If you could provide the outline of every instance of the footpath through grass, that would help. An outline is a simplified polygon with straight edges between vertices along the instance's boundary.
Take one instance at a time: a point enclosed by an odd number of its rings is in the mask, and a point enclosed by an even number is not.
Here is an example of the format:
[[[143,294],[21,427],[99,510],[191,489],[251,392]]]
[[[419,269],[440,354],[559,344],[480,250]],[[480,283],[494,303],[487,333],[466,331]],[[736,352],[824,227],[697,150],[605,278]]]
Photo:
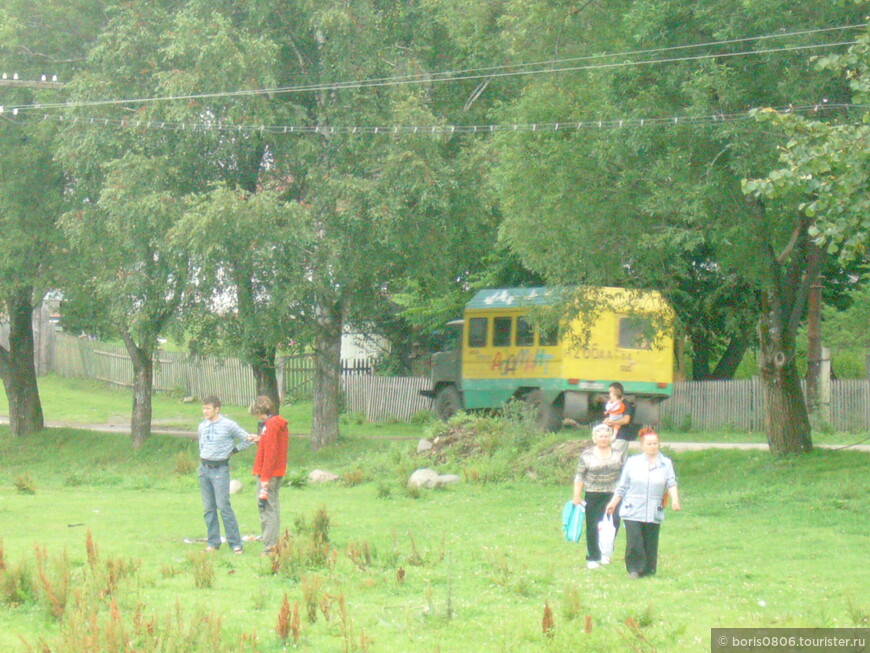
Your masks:
[[[289,533],[281,559],[259,558],[260,545],[250,542],[243,556],[201,553],[204,528],[195,469],[196,442],[157,435],[135,453],[124,436],[60,428],[16,441],[0,426],[0,650],[119,651],[130,641],[136,651],[569,651],[709,651],[710,627],[867,627],[870,623],[870,568],[866,563],[870,537],[870,454],[821,451],[794,459],[777,460],[765,452],[721,451],[673,453],[685,510],[668,514],[662,529],[659,575],[631,582],[620,561],[625,535],[618,535],[615,562],[605,569],[585,570],[583,545],[565,544],[558,524],[562,505],[570,496],[571,469],[559,469],[532,436],[489,442],[475,457],[447,457],[437,470],[460,474],[466,480],[445,490],[410,492],[403,486],[409,472],[432,462],[415,455],[416,443],[350,438],[313,455],[301,439],[291,442],[289,479],[299,480],[316,466],[341,474],[342,482],[282,489],[282,523]],[[247,486],[232,499],[244,534],[260,532],[249,472],[254,452],[249,450],[234,458],[234,474]],[[555,624],[546,635],[541,626],[546,604]],[[534,463],[538,481],[528,480],[525,469]]]

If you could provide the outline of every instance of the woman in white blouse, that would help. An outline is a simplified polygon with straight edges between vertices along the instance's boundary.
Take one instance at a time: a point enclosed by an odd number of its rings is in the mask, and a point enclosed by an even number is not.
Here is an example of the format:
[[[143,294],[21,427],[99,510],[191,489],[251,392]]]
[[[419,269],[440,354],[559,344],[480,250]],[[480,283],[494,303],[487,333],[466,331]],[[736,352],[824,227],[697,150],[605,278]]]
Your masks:
[[[628,443],[624,441],[614,441],[612,428],[604,424],[598,424],[592,431],[593,446],[585,449],[580,455],[574,481],[573,504],[585,506],[585,522],[587,549],[587,568],[594,569],[603,564],[609,564],[610,558],[601,554],[598,539],[598,524],[604,516],[606,507],[611,499],[623,466]],[[614,525],[618,532],[619,517],[614,517]]]

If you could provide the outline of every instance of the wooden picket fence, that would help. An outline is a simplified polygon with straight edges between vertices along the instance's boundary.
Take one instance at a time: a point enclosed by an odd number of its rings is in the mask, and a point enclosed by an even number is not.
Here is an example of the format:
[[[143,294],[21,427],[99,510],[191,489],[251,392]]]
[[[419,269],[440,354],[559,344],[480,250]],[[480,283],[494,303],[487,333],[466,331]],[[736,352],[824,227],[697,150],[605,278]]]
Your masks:
[[[765,396],[760,378],[745,380],[690,382],[675,383],[673,396],[663,403],[660,422],[669,428],[694,431],[727,430],[750,432],[764,431]],[[177,352],[160,352],[155,365],[155,390],[178,392],[198,398],[215,393],[227,404],[248,405],[257,390],[250,367],[237,359],[206,356],[193,357]],[[373,375],[372,360],[342,361],[342,383],[345,410],[364,414],[371,421],[407,420],[422,411],[431,409],[431,400],[420,395],[420,390],[432,387],[428,377],[385,377]],[[132,365],[123,346],[115,345],[57,334],[51,369],[60,375],[95,379],[121,386],[131,386],[133,374]],[[843,432],[870,432],[870,380],[833,380],[831,384],[831,428]],[[294,399],[310,397],[314,367],[312,355],[287,356],[279,362],[279,382],[285,398]]]
[[[697,431],[711,430],[763,431],[766,406],[765,393],[761,379],[757,377],[745,380],[688,382],[674,383],[674,395],[662,405],[661,423],[675,429]],[[830,426],[834,431],[849,432],[864,432],[870,430],[870,380],[831,380]],[[804,382],[801,389],[806,392]]]
[[[421,396],[420,391],[431,387],[431,380],[427,377],[384,377],[368,375],[346,375],[341,377],[346,411],[364,413],[369,421],[383,421],[392,420],[406,421],[419,412],[431,409],[431,399]]]
[[[154,390],[175,392],[200,399],[211,394],[219,396],[224,403],[244,406],[249,404],[256,395],[256,383],[250,366],[237,359],[212,356],[191,356],[185,353],[160,351],[154,365]],[[124,345],[114,345],[84,338],[78,338],[63,334],[56,334],[51,371],[63,376],[95,379],[117,386],[132,387],[133,367]],[[311,396],[314,363],[312,354],[285,356],[278,361],[279,386],[283,397],[295,399]],[[374,366],[372,359],[351,359],[342,361],[342,377],[356,377],[370,375]]]
[[[761,380],[756,378],[745,380],[690,382],[675,383],[673,396],[662,404],[660,423],[670,428],[687,431],[728,430],[739,432],[760,432],[764,430],[765,396]],[[365,413],[370,420],[398,419],[407,420],[420,411],[431,409],[431,400],[419,395],[419,390],[431,388],[428,377],[385,377],[369,376],[344,380],[345,404],[347,411]],[[833,380],[831,390],[830,425],[834,430],[844,432],[870,432],[870,380]]]

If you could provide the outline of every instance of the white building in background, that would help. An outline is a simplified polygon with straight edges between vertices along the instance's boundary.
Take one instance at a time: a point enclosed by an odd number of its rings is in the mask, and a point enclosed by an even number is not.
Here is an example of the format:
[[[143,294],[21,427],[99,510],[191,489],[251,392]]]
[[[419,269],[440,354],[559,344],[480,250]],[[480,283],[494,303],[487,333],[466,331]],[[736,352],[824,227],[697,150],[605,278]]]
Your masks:
[[[342,335],[341,342],[341,352],[340,356],[342,360],[362,360],[374,358],[381,358],[387,355],[390,351],[390,344],[387,339],[379,335],[372,335],[356,332],[347,332]]]

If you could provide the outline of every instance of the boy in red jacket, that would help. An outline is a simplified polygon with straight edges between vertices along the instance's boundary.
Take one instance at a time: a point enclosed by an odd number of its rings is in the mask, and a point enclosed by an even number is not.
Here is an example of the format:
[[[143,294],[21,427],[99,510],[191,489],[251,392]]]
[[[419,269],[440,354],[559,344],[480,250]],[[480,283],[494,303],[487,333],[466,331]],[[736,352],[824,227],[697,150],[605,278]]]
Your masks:
[[[264,553],[268,554],[274,551],[280,531],[280,514],[279,491],[286,468],[289,435],[287,421],[277,414],[277,408],[269,397],[259,395],[251,407],[250,412],[262,424],[257,441],[258,447],[252,473],[259,477],[258,492],[258,502]]]

